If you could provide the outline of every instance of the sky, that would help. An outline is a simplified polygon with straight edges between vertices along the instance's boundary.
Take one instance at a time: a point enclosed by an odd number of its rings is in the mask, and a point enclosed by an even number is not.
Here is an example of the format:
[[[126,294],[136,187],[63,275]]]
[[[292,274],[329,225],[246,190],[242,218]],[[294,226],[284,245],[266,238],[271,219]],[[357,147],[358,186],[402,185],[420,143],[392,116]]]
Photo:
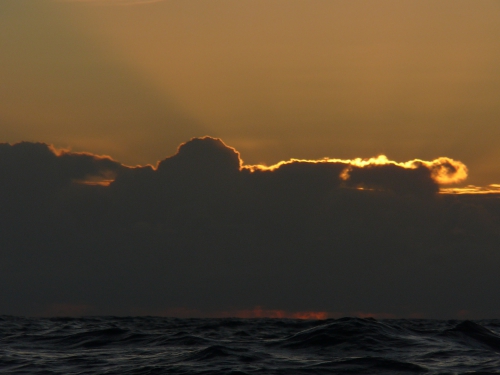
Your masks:
[[[175,153],[177,146],[193,137],[208,135],[218,137],[241,152],[246,163],[272,164],[291,158],[314,159],[329,157],[348,159],[386,154],[390,160],[434,159],[443,155],[464,162],[469,168],[468,184],[485,185],[499,182],[500,173],[498,140],[500,113],[500,4],[495,0],[406,1],[386,0],[323,1],[269,0],[157,1],[85,0],[3,0],[0,5],[0,43],[3,52],[0,62],[0,137],[4,142],[41,141],[60,147],[105,154],[130,165],[153,163]]]
[[[154,315],[190,317],[359,317],[500,318],[497,273],[500,262],[500,150],[496,145],[500,135],[500,5],[499,1],[285,0],[1,0],[0,5],[0,288],[0,314],[45,316],[78,315]]]

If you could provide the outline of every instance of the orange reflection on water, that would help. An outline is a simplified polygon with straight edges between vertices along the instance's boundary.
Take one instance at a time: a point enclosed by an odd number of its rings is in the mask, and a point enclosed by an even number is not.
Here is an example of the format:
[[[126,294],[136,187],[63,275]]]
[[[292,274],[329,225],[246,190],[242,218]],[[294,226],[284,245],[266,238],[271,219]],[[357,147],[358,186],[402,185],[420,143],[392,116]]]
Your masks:
[[[305,311],[293,312],[276,309],[267,309],[260,306],[257,306],[251,309],[241,309],[217,311],[205,311],[189,308],[185,308],[181,307],[177,308],[170,308],[158,310],[141,309],[137,309],[131,312],[134,315],[145,315],[162,316],[184,318],[240,318],[244,319],[249,318],[264,318],[287,319],[322,320],[330,318],[339,318],[345,315],[341,313],[335,313],[320,311]]]
[[[319,311],[312,311],[290,312],[283,310],[265,309],[260,306],[256,306],[255,308],[251,309],[222,312],[216,315],[223,317],[250,318],[277,318],[281,319],[285,318],[290,319],[322,320],[330,317],[327,312]]]
[[[365,318],[384,319],[395,319],[397,316],[393,314],[389,313],[379,313],[361,312],[355,312],[353,315],[359,318]]]

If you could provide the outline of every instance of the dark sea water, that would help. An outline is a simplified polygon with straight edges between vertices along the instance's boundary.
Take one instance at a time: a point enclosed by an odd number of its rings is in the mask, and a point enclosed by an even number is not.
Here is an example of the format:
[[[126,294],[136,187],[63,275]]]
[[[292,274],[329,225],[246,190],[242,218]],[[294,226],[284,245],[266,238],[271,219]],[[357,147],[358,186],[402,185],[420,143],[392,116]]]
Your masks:
[[[187,319],[144,317],[118,318],[114,317],[64,318],[24,318],[2,316],[0,320],[0,372],[10,374],[409,374],[413,373],[444,374],[500,374],[500,320],[464,321],[412,320],[382,320],[350,318],[313,321],[281,319]]]

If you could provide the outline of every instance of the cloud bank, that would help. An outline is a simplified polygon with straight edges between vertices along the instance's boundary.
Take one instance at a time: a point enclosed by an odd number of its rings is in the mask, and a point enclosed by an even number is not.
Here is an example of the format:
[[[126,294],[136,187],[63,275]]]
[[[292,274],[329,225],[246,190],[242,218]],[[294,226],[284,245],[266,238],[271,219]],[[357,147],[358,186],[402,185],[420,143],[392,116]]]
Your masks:
[[[441,185],[465,180],[468,171],[463,163],[445,157],[430,161],[414,160],[399,164],[381,156],[368,160],[354,159],[289,160],[272,166],[244,165],[239,152],[213,137],[195,138],[179,146],[177,153],[153,166],[128,167],[108,157],[57,149],[41,143],[0,144],[0,255],[0,313],[34,315],[129,314],[155,314],[189,316],[247,316],[322,317],[360,314],[382,316],[456,317],[458,313],[472,317],[499,317],[497,272],[500,261],[500,203],[495,194],[438,194]]]

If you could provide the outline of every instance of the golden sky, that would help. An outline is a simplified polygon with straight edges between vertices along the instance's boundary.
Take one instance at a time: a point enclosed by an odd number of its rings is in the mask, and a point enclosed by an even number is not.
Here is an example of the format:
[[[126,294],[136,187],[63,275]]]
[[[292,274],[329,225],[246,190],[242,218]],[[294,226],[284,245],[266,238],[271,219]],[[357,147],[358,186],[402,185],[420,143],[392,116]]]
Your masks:
[[[174,153],[177,146],[192,137],[207,135],[219,137],[239,151],[246,163],[272,163],[291,158],[364,158],[385,154],[396,162],[415,159],[432,160],[443,155],[464,162],[470,171],[467,183],[482,185],[500,182],[500,47],[500,2],[496,0],[307,0],[167,0],[163,1],[103,0],[4,0],[0,1],[0,142],[41,141],[72,149],[107,154],[127,164],[152,163]]]

